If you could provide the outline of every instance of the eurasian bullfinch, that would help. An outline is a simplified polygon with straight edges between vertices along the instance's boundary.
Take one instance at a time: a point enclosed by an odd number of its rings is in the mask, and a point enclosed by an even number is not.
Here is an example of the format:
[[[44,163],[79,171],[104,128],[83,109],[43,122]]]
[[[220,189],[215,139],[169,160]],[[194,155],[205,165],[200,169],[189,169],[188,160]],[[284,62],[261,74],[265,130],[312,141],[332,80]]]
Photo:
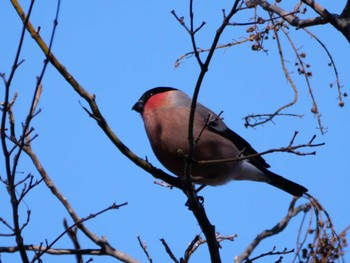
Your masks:
[[[228,128],[221,118],[209,109],[197,102],[194,120],[193,132],[193,136],[196,142],[194,146],[193,163],[191,169],[193,182],[200,184],[211,185],[215,186],[224,184],[231,180],[248,180],[264,182],[279,188],[295,196],[301,196],[308,190],[304,187],[284,178],[268,170],[269,166],[263,158],[254,150],[250,144],[237,134]],[[184,179],[185,167],[184,156],[189,152],[188,129],[191,101],[191,98],[180,90],[168,87],[157,87],[145,92],[132,108],[141,114],[148,137],[152,148],[159,161],[170,171],[179,177]],[[250,155],[256,155],[253,157],[239,161],[223,162],[219,160],[239,158]],[[203,163],[199,164],[198,161],[209,161],[212,163]]]

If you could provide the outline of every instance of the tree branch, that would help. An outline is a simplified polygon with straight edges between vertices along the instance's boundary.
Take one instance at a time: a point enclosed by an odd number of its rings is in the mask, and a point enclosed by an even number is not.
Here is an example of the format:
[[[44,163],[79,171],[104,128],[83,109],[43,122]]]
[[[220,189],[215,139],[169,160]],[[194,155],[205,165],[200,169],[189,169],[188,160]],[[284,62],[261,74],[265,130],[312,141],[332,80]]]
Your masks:
[[[348,18],[350,18],[350,0],[348,0],[346,3],[346,4],[341,14],[341,17]]]
[[[329,22],[322,17],[318,17],[303,19],[301,19],[294,15],[296,11],[292,12],[288,12],[286,11],[282,8],[275,4],[272,4],[267,1],[259,1],[259,5],[266,11],[274,13],[278,15],[284,20],[288,22],[291,25],[295,27],[300,28],[318,25],[325,24]]]
[[[211,224],[206,214],[202,204],[200,203],[197,195],[192,185],[192,182],[190,177],[191,173],[191,164],[193,157],[195,145],[194,141],[193,132],[194,119],[197,101],[201,85],[206,74],[210,63],[221,35],[233,16],[238,10],[238,6],[241,1],[240,0],[236,0],[227,16],[225,14],[221,25],[217,30],[209,52],[204,63],[199,63],[201,70],[197,80],[192,99],[191,108],[188,126],[188,137],[189,149],[188,158],[186,158],[185,169],[185,193],[188,197],[189,207],[195,216],[206,238],[212,263],[217,263],[221,262],[219,250],[220,245],[216,239],[215,226]],[[191,24],[193,24],[192,1],[190,1],[190,6]],[[198,56],[198,51],[194,45],[194,51]],[[192,43],[195,35],[191,35]]]
[[[311,152],[304,152],[296,151],[301,148],[311,147],[317,147],[325,145],[325,143],[321,143],[315,144],[313,142],[316,137],[316,135],[313,136],[309,142],[302,144],[297,145],[293,145],[295,139],[299,132],[295,131],[293,136],[290,142],[287,146],[279,148],[274,148],[269,150],[254,154],[245,156],[240,156],[236,158],[223,159],[217,160],[197,160],[196,163],[203,165],[209,164],[210,165],[215,163],[236,162],[264,155],[271,153],[280,152],[285,152],[290,153],[301,156],[312,155],[316,154],[316,152],[315,151]]]
[[[75,224],[91,241],[100,246],[103,252],[124,262],[136,263],[138,261],[130,256],[116,249],[109,244],[106,239],[101,239],[82,224],[82,220],[75,211],[68,201],[58,189],[55,185],[52,180],[46,172],[44,168],[35,154],[31,148],[29,144],[28,146],[24,147],[24,150],[31,159],[41,176],[43,180],[47,186],[56,197],[60,201],[67,211],[73,220]]]
[[[19,250],[22,261],[25,263],[29,262],[28,256],[25,250],[23,238],[21,232],[21,228],[19,224],[19,202],[16,195],[15,183],[16,167],[17,167],[14,160],[14,164],[11,164],[10,156],[12,152],[9,152],[7,144],[6,129],[6,120],[10,105],[9,102],[10,87],[17,68],[20,64],[19,59],[21,53],[24,40],[26,25],[29,19],[34,3],[34,1],[32,0],[29,6],[28,14],[27,18],[23,19],[23,26],[17,50],[10,75],[8,79],[5,83],[5,95],[2,113],[1,122],[0,134],[2,149],[4,155],[5,163],[5,167],[7,178],[7,187],[11,202],[12,210],[12,218],[14,227],[13,228],[15,237]]]
[[[161,238],[160,240],[166,251],[169,256],[172,260],[173,262],[178,263],[180,262],[176,259],[176,258],[172,251],[167,243],[164,238]]]
[[[251,254],[254,250],[259,244],[262,240],[279,233],[285,229],[285,228],[289,223],[291,219],[301,212],[306,212],[310,210],[312,206],[310,203],[304,204],[294,208],[295,204],[298,199],[299,198],[293,198],[293,199],[290,204],[287,215],[271,229],[261,232],[251,243],[245,250],[242,254],[236,257],[235,258],[234,262],[237,263],[241,263],[243,260],[248,259]]]
[[[149,262],[152,263],[153,261],[147,249],[147,246],[145,242],[141,240],[140,236],[138,234],[137,238],[139,242],[139,244],[146,256]]]
[[[349,14],[349,2],[348,0],[343,10],[341,15],[336,14],[332,14],[326,9],[320,5],[314,0],[302,0],[302,2],[309,6],[317,13],[328,22],[334,26],[337,29],[345,36],[349,43],[350,43],[350,18],[348,14]]]
[[[58,248],[56,249],[52,248],[48,248],[44,246],[30,245],[24,245],[24,249],[27,251],[41,252],[45,249],[45,253],[53,255],[89,255],[93,256],[110,255],[107,253],[102,249],[74,249]],[[6,247],[2,246],[1,248],[0,246],[0,253],[15,253],[19,251],[19,250],[18,246]]]
[[[297,28],[302,28],[330,23],[344,35],[346,39],[350,42],[350,19],[349,15],[350,11],[350,5],[348,0],[346,4],[341,14],[342,15],[335,14],[331,14],[329,11],[313,0],[302,0],[302,2],[311,7],[319,16],[311,18],[301,19],[287,12],[277,4],[272,4],[267,1],[261,0],[257,0],[251,5],[246,5],[249,7],[254,7],[257,5],[261,6],[265,11],[271,12],[279,15],[280,16],[291,25]]]

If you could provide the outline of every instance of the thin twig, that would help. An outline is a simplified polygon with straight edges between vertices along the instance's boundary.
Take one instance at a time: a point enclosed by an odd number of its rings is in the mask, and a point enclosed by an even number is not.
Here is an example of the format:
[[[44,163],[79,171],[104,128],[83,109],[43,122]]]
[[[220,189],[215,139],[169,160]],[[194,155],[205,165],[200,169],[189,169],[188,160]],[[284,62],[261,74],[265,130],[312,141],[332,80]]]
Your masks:
[[[244,252],[239,255],[240,256],[235,257],[235,263],[240,263],[244,260],[248,259],[251,254],[259,244],[261,241],[269,237],[277,234],[284,230],[288,225],[291,219],[297,215],[301,212],[306,212],[310,210],[312,206],[310,203],[304,204],[294,208],[296,201],[299,199],[294,197],[290,204],[288,211],[286,216],[272,228],[264,231],[257,235],[257,236],[244,251]]]
[[[181,261],[181,263],[185,263],[189,262],[189,260],[191,256],[194,252],[198,246],[198,242],[202,241],[200,235],[196,235],[195,237],[190,243],[185,251],[183,260],[182,258]]]
[[[303,30],[318,42],[324,50],[329,58],[331,62],[329,64],[333,69],[334,70],[335,78],[336,78],[335,82],[337,86],[338,95],[339,105],[341,107],[343,107],[345,104],[343,100],[343,96],[344,96],[341,90],[342,87],[340,83],[339,76],[339,75],[336,64],[333,58],[333,57],[324,43],[314,34],[309,30],[305,28]],[[334,84],[331,84],[331,88],[332,86]]]
[[[286,114],[281,114],[281,110],[282,111],[287,108],[293,106],[297,102],[298,98],[298,91],[294,82],[290,75],[286,66],[285,63],[282,46],[279,36],[278,31],[281,25],[279,24],[275,24],[275,20],[273,16],[271,14],[271,21],[273,25],[275,39],[276,39],[277,46],[279,54],[280,60],[281,65],[286,78],[293,90],[294,96],[293,100],[285,105],[284,105],[277,109],[274,113],[267,115],[265,114],[267,117],[260,121],[253,124],[249,123],[251,116],[246,116],[245,118],[246,122],[245,124],[246,128],[248,126],[252,127],[263,124],[267,122],[272,120],[274,117],[283,115],[286,116]],[[254,115],[254,118],[263,116],[260,114],[256,114],[258,115]]]
[[[127,205],[127,202],[117,205],[115,203],[104,209],[96,213],[93,213],[84,218],[79,219],[81,220],[76,221],[70,226],[68,227],[49,244],[47,244],[47,247],[40,252],[37,253],[34,258],[33,261],[38,260],[42,257],[41,256],[45,254],[48,249],[52,248],[54,244],[58,242],[67,232],[76,227],[80,228],[78,229],[83,229],[80,227],[84,224],[83,223],[96,217],[110,210],[117,209],[118,209],[123,206]],[[101,248],[103,248],[102,245]]]
[[[94,256],[109,255],[102,249],[77,249],[57,248],[53,249],[55,248],[46,249],[46,247],[41,245],[40,246],[32,245],[25,245],[24,247],[26,251],[42,252],[40,251],[45,250],[46,250],[45,254],[56,255],[89,255]],[[0,249],[0,253],[15,253],[19,251],[19,250],[18,246],[7,247],[1,246]]]
[[[294,252],[294,249],[290,249],[289,251],[286,247],[283,251],[275,251],[276,247],[272,247],[274,248],[270,251],[266,253],[263,253],[260,255],[250,259],[248,259],[244,262],[249,263],[250,263],[256,260],[267,256],[278,255],[284,255],[289,254]],[[276,263],[278,262],[282,262],[280,261],[276,261]]]
[[[196,163],[203,165],[210,165],[216,163],[234,162],[238,162],[244,160],[253,158],[259,156],[265,155],[270,153],[279,152],[285,152],[290,153],[301,156],[311,155],[315,155],[316,153],[315,151],[309,152],[305,152],[295,151],[298,149],[308,147],[319,147],[325,145],[325,143],[320,143],[314,144],[313,141],[316,137],[314,135],[309,142],[302,144],[297,145],[293,145],[294,141],[295,138],[298,133],[299,132],[295,131],[292,139],[288,146],[285,147],[269,149],[269,150],[258,153],[245,156],[239,156],[236,158],[232,158],[213,160],[196,160]]]
[[[175,263],[179,263],[179,262],[175,256],[174,255],[170,248],[166,242],[164,238],[161,238],[160,240],[165,249],[167,253],[170,257]]]
[[[145,242],[141,240],[140,236],[138,235],[137,237],[139,244],[141,247],[147,258],[150,263],[154,262],[153,261],[151,257],[148,252],[146,243]]]
[[[62,204],[70,215],[74,222],[74,226],[77,226],[91,241],[100,246],[104,253],[116,258],[122,261],[127,262],[134,262],[132,263],[139,262],[130,256],[118,250],[113,247],[104,239],[99,237],[93,233],[87,228],[82,223],[81,219],[75,211],[68,201],[58,189],[52,180],[49,176],[37,157],[29,145],[23,149],[30,158],[38,171],[47,187],[50,189],[53,194]]]
[[[310,79],[309,81],[310,76],[307,71],[303,61],[300,54],[299,56],[299,54],[298,50],[295,46],[295,45],[288,32],[282,27],[281,29],[287,38],[292,48],[293,49],[300,66],[302,68],[300,72],[304,75],[305,79],[309,92],[311,98],[313,103],[312,110],[311,110],[315,115],[317,119],[318,123],[318,127],[320,130],[322,134],[326,133],[326,129],[322,124],[321,119],[321,115],[318,109],[318,108],[315,96],[311,86]]]
[[[81,249],[80,243],[79,243],[77,235],[78,228],[76,227],[70,228],[66,219],[64,218],[63,224],[68,236],[71,240],[74,246],[74,248],[78,250]],[[77,253],[76,258],[77,263],[83,263],[83,260],[82,255],[78,254]]]
[[[57,1],[56,15],[54,21],[54,25],[52,30],[49,44],[47,53],[45,54],[46,58],[45,58],[43,67],[42,68],[41,73],[37,80],[36,86],[34,90],[34,94],[32,100],[26,119],[23,126],[22,131],[21,139],[19,140],[20,144],[18,151],[15,156],[13,161],[12,174],[13,178],[16,172],[18,163],[25,143],[27,138],[28,130],[35,113],[36,108],[39,102],[40,96],[42,92],[42,80],[45,74],[49,61],[48,57],[51,52],[52,47],[54,40],[56,29],[58,24],[58,20],[60,7],[60,0]]]
[[[26,263],[29,262],[28,256],[24,247],[24,243],[19,224],[19,213],[18,209],[19,204],[17,198],[15,188],[13,187],[15,183],[15,172],[14,168],[16,168],[15,164],[11,164],[10,155],[7,144],[6,140],[6,122],[8,111],[10,88],[18,66],[23,62],[19,62],[19,59],[24,41],[26,26],[29,20],[34,3],[34,0],[31,0],[28,11],[28,16],[23,19],[23,25],[17,50],[11,71],[8,79],[5,84],[5,95],[1,121],[0,134],[2,149],[5,159],[5,166],[7,178],[8,188],[11,201],[12,211],[12,216],[14,227],[14,233],[16,237],[16,242],[18,246],[22,262]],[[15,163],[15,161],[12,162]]]
[[[273,17],[272,18],[271,14],[269,19],[260,18],[252,22],[238,23],[240,22],[232,22],[228,24],[231,26],[244,26],[251,25],[264,24],[266,23],[274,20],[275,21],[278,19],[287,17],[288,16],[294,15],[301,12],[298,10],[294,10],[296,11],[293,11],[286,13],[285,14]]]

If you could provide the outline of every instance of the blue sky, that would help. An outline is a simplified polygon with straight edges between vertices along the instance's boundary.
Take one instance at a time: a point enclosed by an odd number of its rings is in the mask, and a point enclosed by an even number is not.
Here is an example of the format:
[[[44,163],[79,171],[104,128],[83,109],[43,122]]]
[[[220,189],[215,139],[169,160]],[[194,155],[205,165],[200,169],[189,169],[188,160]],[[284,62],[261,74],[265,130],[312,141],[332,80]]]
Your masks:
[[[341,231],[350,224],[349,180],[350,130],[348,98],[343,109],[338,106],[336,89],[328,87],[335,79],[326,54],[316,42],[302,32],[291,30],[297,47],[307,54],[306,61],[311,65],[312,73],[311,83],[327,133],[322,136],[317,128],[317,121],[311,112],[312,103],[304,80],[296,72],[294,55],[286,48],[286,61],[299,90],[298,104],[285,112],[305,115],[302,119],[292,118],[277,118],[274,122],[252,129],[245,128],[242,118],[248,114],[271,112],[293,99],[293,93],[281,70],[275,42],[271,40],[265,42],[268,53],[251,51],[250,43],[217,51],[202,86],[199,101],[217,112],[223,111],[226,124],[251,143],[258,152],[288,145],[295,130],[300,131],[295,143],[305,143],[316,133],[316,142],[326,142],[325,146],[318,148],[315,156],[301,157],[284,153],[268,154],[265,158],[271,166],[271,170],[303,185],[322,203],[332,217],[336,230]],[[50,65],[43,81],[43,92],[40,104],[41,112],[32,123],[39,137],[33,142],[33,147],[50,176],[81,217],[101,210],[113,203],[129,202],[127,206],[104,214],[86,223],[98,236],[105,236],[112,245],[142,261],[147,262],[136,239],[138,234],[146,242],[150,253],[155,262],[170,262],[159,240],[164,237],[177,257],[181,257],[188,244],[200,230],[194,218],[184,205],[186,200],[182,193],[155,185],[153,177],[134,165],[115,148],[78,103],[86,104]],[[174,86],[191,95],[199,73],[199,68],[194,58],[185,59],[178,69],[173,67],[176,59],[192,49],[189,36],[170,13],[173,9],[188,22],[188,1],[104,1],[88,3],[79,1],[62,1],[58,26],[53,49],[55,55],[87,90],[94,94],[104,116],[117,135],[133,151],[141,157],[145,157],[157,167],[162,167],[154,156],[148,142],[140,116],[130,109],[143,92],[155,86]],[[240,254],[258,233],[272,226],[285,215],[291,196],[268,185],[249,182],[233,182],[222,187],[207,188],[202,192],[208,217],[222,235],[239,234],[235,241],[222,243],[222,262],[232,262],[234,256]],[[33,190],[22,207],[24,216],[28,206],[32,213],[30,224],[24,232],[25,242],[37,244],[55,239],[63,230],[62,221],[68,214],[43,184]],[[36,79],[40,72],[44,57],[32,39],[27,34],[21,57],[26,60],[18,70],[12,89],[19,94],[14,108],[18,130],[25,117]],[[0,22],[5,40],[0,43],[0,71],[9,74],[20,34],[21,24],[9,2],[0,2]],[[348,72],[349,44],[339,32],[330,26],[310,28],[327,46],[337,65],[341,83],[349,94],[350,78]],[[198,47],[208,48],[222,17],[221,8],[229,8],[230,0],[219,3],[205,2],[195,3],[196,25],[207,22],[198,35]],[[53,1],[36,1],[31,20],[35,27],[41,26],[41,34],[47,42],[51,33],[56,5]],[[263,242],[255,255],[271,250],[274,245],[279,250],[295,246],[297,230],[301,220],[299,216],[281,235]],[[246,27],[230,27],[222,36],[221,44],[244,37]],[[9,218],[8,196],[5,187],[0,187],[1,217]],[[25,174],[30,173],[39,176],[29,160],[24,157],[18,169]],[[195,254],[192,262],[205,262],[207,258],[206,246],[202,246]],[[45,262],[61,262],[62,258],[74,263],[74,258],[45,256]],[[246,11],[232,20],[240,23],[253,15],[251,11]],[[19,255],[2,254],[2,262],[19,261]],[[333,13],[342,9],[341,3],[333,2],[326,7]],[[55,247],[72,247],[71,242],[64,237]],[[84,237],[79,235],[82,245],[87,248],[96,247]],[[0,237],[1,245],[14,245],[14,239]],[[113,258],[97,257],[93,262],[114,262]],[[285,256],[287,262],[292,256]]]

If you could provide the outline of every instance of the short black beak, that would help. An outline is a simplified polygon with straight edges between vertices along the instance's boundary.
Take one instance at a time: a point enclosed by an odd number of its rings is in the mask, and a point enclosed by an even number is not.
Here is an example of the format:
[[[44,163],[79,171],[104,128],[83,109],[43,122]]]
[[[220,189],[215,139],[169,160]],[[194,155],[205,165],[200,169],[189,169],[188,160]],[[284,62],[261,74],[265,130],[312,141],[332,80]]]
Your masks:
[[[144,105],[144,101],[142,100],[137,101],[134,105],[133,104],[132,110],[134,110],[139,113],[141,113],[143,110]]]

